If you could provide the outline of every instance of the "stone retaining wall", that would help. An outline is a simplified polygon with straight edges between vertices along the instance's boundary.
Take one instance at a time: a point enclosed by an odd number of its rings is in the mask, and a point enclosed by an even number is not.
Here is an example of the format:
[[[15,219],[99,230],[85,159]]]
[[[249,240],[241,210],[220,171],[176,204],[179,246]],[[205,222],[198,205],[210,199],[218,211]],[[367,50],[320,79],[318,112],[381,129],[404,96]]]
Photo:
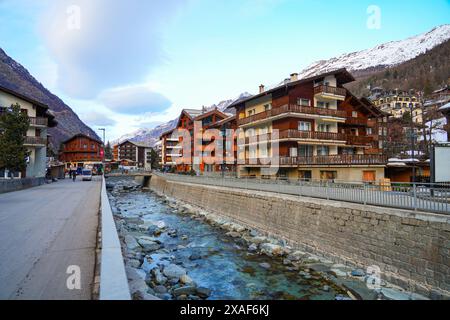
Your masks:
[[[33,187],[39,186],[45,184],[45,178],[41,177],[43,178],[32,178],[14,179],[8,180],[4,179],[0,179],[0,194],[10,192],[17,191]]]
[[[156,191],[232,219],[239,223],[277,238],[286,240],[288,244],[311,253],[325,257],[335,262],[365,269],[370,266],[378,266],[381,270],[382,279],[412,291],[435,298],[450,296],[450,216],[391,209],[340,202],[237,189],[197,185],[170,181],[154,175],[150,182],[150,187]]]

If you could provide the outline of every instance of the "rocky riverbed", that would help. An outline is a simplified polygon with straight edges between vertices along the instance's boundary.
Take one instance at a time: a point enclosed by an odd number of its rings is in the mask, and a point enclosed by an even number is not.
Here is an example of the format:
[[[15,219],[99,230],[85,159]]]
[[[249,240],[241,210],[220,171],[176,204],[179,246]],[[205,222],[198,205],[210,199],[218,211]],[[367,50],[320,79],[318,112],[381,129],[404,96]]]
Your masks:
[[[208,299],[316,299],[339,300],[362,299],[409,299],[416,298],[413,294],[402,292],[396,288],[389,288],[386,283],[381,283],[382,289],[369,290],[365,282],[369,276],[363,270],[351,269],[291,248],[276,239],[271,239],[222,217],[149,191],[144,192],[134,180],[127,178],[109,178],[107,184],[110,201],[120,238],[122,242],[127,274],[133,299],[195,300]]]

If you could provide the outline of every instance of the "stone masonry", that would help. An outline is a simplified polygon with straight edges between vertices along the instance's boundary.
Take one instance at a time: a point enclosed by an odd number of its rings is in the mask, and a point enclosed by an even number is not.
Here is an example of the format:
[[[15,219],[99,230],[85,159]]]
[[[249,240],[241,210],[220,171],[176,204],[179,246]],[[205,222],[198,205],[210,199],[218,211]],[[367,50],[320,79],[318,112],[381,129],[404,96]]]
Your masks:
[[[154,175],[150,182],[150,187],[156,191],[229,218],[247,227],[256,229],[270,236],[285,240],[289,245],[326,258],[335,262],[365,269],[370,266],[378,266],[381,270],[382,279],[412,291],[432,297],[450,297],[450,216],[370,206],[261,192],[174,182]]]

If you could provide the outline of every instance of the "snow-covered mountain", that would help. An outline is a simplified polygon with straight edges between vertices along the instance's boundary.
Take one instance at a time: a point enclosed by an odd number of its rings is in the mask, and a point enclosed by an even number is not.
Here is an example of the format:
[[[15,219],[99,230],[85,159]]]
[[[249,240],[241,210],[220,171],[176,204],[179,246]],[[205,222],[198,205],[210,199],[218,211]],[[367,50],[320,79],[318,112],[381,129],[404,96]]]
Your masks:
[[[450,39],[450,25],[446,24],[437,27],[428,32],[400,41],[394,41],[379,45],[373,48],[369,49],[342,55],[328,60],[322,60],[312,64],[300,73],[300,78],[304,78],[331,71],[342,68],[346,68],[350,71],[359,71],[373,68],[388,67],[394,66],[410,60],[428,51]]]
[[[118,139],[110,142],[113,145],[123,142],[127,140],[146,143],[150,146],[154,146],[157,141],[158,141],[161,134],[175,128],[178,121],[178,118],[158,126],[152,129],[147,129],[143,128],[128,134],[122,136]],[[234,101],[245,98],[251,96],[251,93],[245,92],[240,94],[238,98],[225,100],[218,103],[214,104],[207,108],[207,110],[211,110],[215,108],[219,109],[221,111],[225,111],[229,105],[231,105]],[[227,109],[227,114],[229,111]]]

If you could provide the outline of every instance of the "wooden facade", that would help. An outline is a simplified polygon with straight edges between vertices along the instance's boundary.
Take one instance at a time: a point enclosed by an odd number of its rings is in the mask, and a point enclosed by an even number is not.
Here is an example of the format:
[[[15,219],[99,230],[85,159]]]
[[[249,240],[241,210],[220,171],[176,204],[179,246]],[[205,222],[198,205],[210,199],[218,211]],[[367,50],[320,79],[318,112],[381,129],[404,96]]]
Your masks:
[[[104,155],[103,143],[100,141],[83,134],[78,134],[67,140],[63,142],[62,147],[60,151],[60,161],[64,162],[69,165],[74,164],[75,167],[79,163],[94,163],[103,161]]]
[[[240,176],[263,176],[261,168],[268,167],[268,161],[279,165],[278,175],[293,178],[321,179],[325,177],[333,177],[333,180],[377,180],[383,178],[386,159],[382,153],[382,146],[379,127],[383,124],[384,115],[368,101],[356,98],[343,86],[355,79],[344,69],[297,81],[295,74],[281,86],[264,92],[262,85],[260,94],[237,102],[232,105],[236,110],[238,126],[245,136],[245,150],[243,158],[239,160]],[[251,148],[251,141],[261,141],[260,136],[270,144],[264,148]],[[348,177],[348,170],[339,170],[343,167],[358,167],[358,173]],[[277,141],[278,150],[272,150],[270,143]]]

